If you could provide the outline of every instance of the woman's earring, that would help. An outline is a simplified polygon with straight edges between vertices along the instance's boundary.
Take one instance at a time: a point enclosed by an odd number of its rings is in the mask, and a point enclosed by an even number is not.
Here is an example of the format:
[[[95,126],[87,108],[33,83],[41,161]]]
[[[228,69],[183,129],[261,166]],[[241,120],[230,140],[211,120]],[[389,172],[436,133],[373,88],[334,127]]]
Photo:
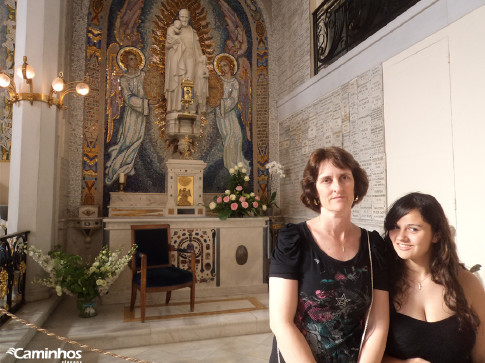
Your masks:
[[[314,199],[314,205],[317,206],[319,205],[319,200],[318,199]]]
[[[357,202],[359,199],[358,195],[356,195],[354,199],[354,202]]]

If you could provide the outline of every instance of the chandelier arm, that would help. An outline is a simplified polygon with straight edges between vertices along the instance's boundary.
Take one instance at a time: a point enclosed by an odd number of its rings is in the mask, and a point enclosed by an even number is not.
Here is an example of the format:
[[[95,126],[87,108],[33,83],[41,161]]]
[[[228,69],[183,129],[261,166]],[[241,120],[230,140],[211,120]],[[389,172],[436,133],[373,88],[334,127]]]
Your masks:
[[[18,99],[18,94],[16,90],[16,86],[13,78],[14,78],[13,76],[9,76],[10,78],[10,83],[6,89],[9,95],[10,100],[8,101],[11,102],[12,104],[15,103]]]
[[[2,84],[5,84],[5,87],[1,86],[8,92],[8,100],[6,101],[12,104],[20,101],[27,100],[33,105],[34,100],[48,103],[49,107],[54,104],[60,109],[62,108],[64,97],[69,93],[74,93],[75,98],[79,95],[84,96],[89,93],[89,85],[84,81],[77,81],[69,82],[64,84],[64,89],[60,91],[56,91],[52,85],[48,94],[34,93],[33,88],[33,82],[32,78],[35,76],[35,72],[33,68],[27,64],[27,57],[24,56],[24,62],[20,69],[21,73],[21,76],[29,86],[30,92],[18,92],[13,75],[8,74],[0,68],[0,75],[2,75]],[[59,77],[63,83],[63,73],[59,72]],[[56,82],[56,87],[60,85],[56,78],[53,83]],[[58,98],[54,98],[54,95],[58,95]],[[81,85],[78,90],[76,86]],[[8,77],[8,81],[4,76]]]
[[[30,102],[32,106],[33,104],[34,98],[33,94],[34,96],[33,87],[33,79],[25,79],[26,83],[29,85],[30,93],[33,96],[30,98]]]
[[[63,102],[64,97],[69,93],[74,93],[75,96],[77,96],[76,90],[76,86],[78,82],[70,82],[65,84],[65,88],[62,91],[58,92],[59,95],[57,107],[60,108],[62,108]]]

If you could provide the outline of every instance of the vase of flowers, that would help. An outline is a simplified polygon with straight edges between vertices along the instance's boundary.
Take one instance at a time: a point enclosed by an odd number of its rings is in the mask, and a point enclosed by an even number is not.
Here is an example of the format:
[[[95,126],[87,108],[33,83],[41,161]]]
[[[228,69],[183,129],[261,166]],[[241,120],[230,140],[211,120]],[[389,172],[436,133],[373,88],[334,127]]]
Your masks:
[[[275,187],[276,180],[280,178],[285,178],[284,168],[279,162],[273,161],[266,165],[266,169],[268,169],[268,173],[267,192],[264,199],[264,203],[270,208],[279,208],[276,202],[276,191],[272,191]]]
[[[121,272],[131,259],[136,247],[135,245],[125,256],[121,256],[121,249],[111,252],[106,246],[102,248],[99,254],[94,260],[92,264],[83,263],[81,256],[67,254],[61,251],[59,245],[46,255],[40,250],[32,246],[28,248],[29,255],[47,272],[48,277],[33,281],[55,289],[58,296],[65,294],[77,297],[77,308],[81,317],[91,317],[97,315],[97,298],[107,293],[112,283],[117,279]]]
[[[260,197],[253,192],[247,190],[250,178],[247,174],[247,171],[242,163],[240,163],[229,169],[230,179],[227,190],[225,190],[224,194],[217,196],[214,199],[209,205],[209,210],[216,212],[218,216],[221,220],[225,220],[230,217],[259,216],[267,209],[266,205],[262,203]]]
[[[98,312],[97,309],[97,302],[96,300],[86,301],[78,297],[77,302],[77,306],[79,314],[79,316],[83,318],[87,318],[96,316]]]

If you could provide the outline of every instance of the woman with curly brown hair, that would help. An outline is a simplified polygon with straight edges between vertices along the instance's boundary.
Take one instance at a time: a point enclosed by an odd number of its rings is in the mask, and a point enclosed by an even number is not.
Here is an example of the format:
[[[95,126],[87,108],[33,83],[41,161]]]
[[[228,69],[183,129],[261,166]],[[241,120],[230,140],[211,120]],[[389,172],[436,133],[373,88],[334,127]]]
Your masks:
[[[269,292],[270,325],[275,336],[270,362],[378,362],[382,359],[387,335],[389,312],[386,261],[383,241],[378,232],[369,232],[351,223],[351,208],[362,200],[367,192],[369,182],[365,172],[349,152],[337,147],[316,149],[311,155],[303,172],[301,200],[305,206],[319,214],[313,219],[297,224],[289,224],[279,232],[278,242],[273,252],[270,269]]]
[[[390,209],[385,220],[385,240],[394,247],[389,264],[390,274],[390,325],[385,358],[382,362],[437,362],[442,363],[485,362],[485,292],[478,278],[462,267],[459,261],[448,221],[440,204],[433,196],[420,193],[411,193],[397,200]]]

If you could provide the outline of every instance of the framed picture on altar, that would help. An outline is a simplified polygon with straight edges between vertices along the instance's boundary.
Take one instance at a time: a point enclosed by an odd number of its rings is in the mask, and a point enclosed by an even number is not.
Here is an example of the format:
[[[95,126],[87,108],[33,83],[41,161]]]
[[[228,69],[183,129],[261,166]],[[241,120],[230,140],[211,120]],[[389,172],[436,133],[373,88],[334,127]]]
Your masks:
[[[177,206],[194,206],[194,201],[193,197],[194,193],[194,176],[177,176],[177,191],[178,189],[177,198]]]

